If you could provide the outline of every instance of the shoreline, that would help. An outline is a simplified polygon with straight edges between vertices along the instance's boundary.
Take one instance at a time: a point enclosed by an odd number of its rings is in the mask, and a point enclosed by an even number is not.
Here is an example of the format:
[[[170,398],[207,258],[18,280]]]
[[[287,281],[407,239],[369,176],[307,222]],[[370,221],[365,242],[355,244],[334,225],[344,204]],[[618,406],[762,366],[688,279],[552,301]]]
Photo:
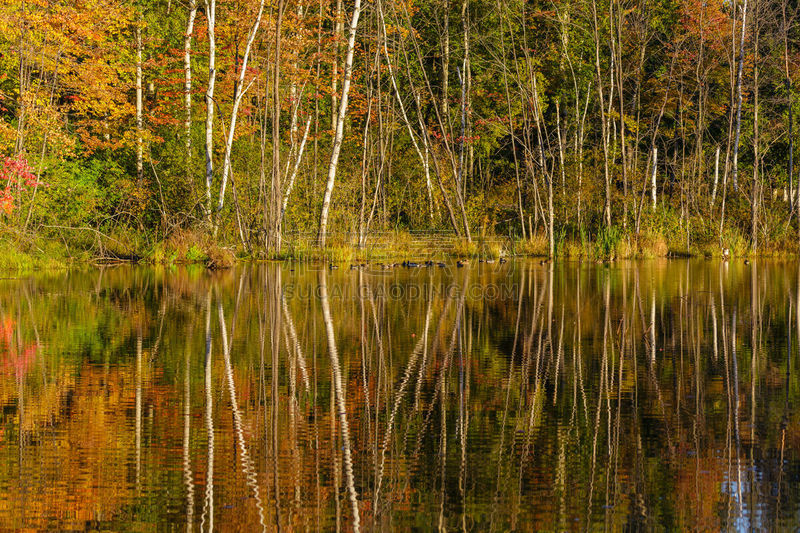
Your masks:
[[[562,239],[552,258],[547,255],[547,243],[542,235],[526,240],[495,236],[479,237],[470,242],[456,238],[438,241],[436,235],[419,238],[405,232],[383,237],[362,247],[346,243],[330,244],[324,248],[308,245],[286,244],[281,254],[249,253],[240,248],[220,246],[201,234],[184,232],[141,250],[121,250],[110,247],[88,247],[84,243],[45,237],[21,238],[17,235],[0,234],[0,272],[54,271],[86,266],[93,267],[128,264],[175,266],[180,265],[202,265],[211,270],[229,268],[239,263],[272,261],[279,262],[350,264],[398,264],[405,260],[418,262],[471,260],[477,263],[484,260],[496,261],[501,258],[552,261],[577,260],[581,262],[609,263],[619,260],[716,258],[723,259],[721,247],[712,243],[694,244],[688,250],[669,245],[663,238],[647,236],[624,236],[611,243],[598,240],[580,242],[574,239]],[[729,259],[798,258],[797,252],[784,246],[756,251],[731,247]]]

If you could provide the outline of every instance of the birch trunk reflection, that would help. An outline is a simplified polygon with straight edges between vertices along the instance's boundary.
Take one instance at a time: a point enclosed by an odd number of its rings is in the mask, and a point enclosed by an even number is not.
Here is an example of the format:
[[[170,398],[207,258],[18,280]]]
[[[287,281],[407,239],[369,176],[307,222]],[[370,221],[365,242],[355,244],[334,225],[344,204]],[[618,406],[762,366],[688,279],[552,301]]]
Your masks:
[[[202,533],[207,520],[209,532],[214,530],[214,461],[215,443],[213,409],[212,376],[212,345],[211,322],[211,289],[209,288],[206,295],[205,334],[204,386],[205,396],[205,420],[207,435],[207,458],[204,503],[201,519],[200,529]]]
[[[48,286],[49,278],[32,278],[16,290],[2,292],[11,280],[0,280],[0,505],[0,529],[82,529],[87,522],[109,530],[121,514],[150,530],[178,524],[188,530],[380,530],[421,528],[476,531],[598,529],[791,529],[795,520],[798,416],[793,408],[800,272],[796,264],[766,261],[751,266],[738,262],[653,261],[572,268],[566,264],[473,265],[450,272],[436,268],[310,272],[304,266],[254,265],[214,274],[110,269],[103,276],[71,274],[69,284]],[[204,368],[195,367],[193,333],[205,327]],[[75,520],[58,518],[58,500],[76,510]],[[211,334],[220,340],[215,361]],[[496,299],[491,291],[505,282]]]
[[[348,493],[351,506],[354,532],[360,531],[360,519],[357,493],[354,485],[353,464],[351,455],[350,436],[344,393],[342,385],[341,371],[334,331],[333,323],[327,289],[327,273],[321,269],[319,276],[320,299],[325,327],[332,374],[334,394],[341,434],[344,457],[344,468]]]

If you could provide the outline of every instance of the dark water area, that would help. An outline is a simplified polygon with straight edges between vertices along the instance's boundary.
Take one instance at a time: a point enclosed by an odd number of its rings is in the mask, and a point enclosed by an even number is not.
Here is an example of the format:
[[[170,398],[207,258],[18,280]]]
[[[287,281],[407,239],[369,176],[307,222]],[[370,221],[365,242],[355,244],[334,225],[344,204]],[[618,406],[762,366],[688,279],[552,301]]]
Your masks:
[[[442,268],[339,270],[284,264],[249,265],[213,274],[202,269],[110,268],[0,280],[0,529],[77,530],[305,531],[714,530],[796,530],[800,524],[800,381],[798,377],[800,266],[797,262],[656,260],[610,264],[515,262]]]

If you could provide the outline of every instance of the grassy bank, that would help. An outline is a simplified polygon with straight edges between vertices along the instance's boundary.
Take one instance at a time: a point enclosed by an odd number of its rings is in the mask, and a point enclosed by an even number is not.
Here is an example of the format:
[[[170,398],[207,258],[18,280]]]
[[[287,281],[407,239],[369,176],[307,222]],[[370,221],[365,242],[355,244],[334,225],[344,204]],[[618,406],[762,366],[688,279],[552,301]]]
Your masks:
[[[75,262],[84,262],[88,261],[88,256],[82,253],[79,259],[72,257],[66,243],[36,237],[26,236],[8,232],[0,233],[0,271],[58,270],[67,268]]]
[[[393,232],[370,236],[365,246],[360,247],[348,236],[332,236],[325,248],[319,248],[311,236],[286,238],[280,254],[247,251],[243,246],[221,245],[207,232],[183,230],[175,232],[166,238],[150,243],[137,233],[104,235],[85,227],[85,231],[72,231],[48,234],[24,234],[8,230],[0,231],[0,271],[56,270],[79,265],[105,265],[119,263],[137,263],[166,265],[201,264],[211,269],[227,268],[240,261],[259,260],[278,260],[306,262],[361,263],[397,262],[409,260],[497,259],[501,257],[548,257],[549,245],[546,235],[540,233],[526,239],[489,235],[475,235],[471,241],[448,234]],[[796,240],[788,238],[753,251],[748,240],[738,232],[730,231],[721,238],[686,241],[681,234],[668,236],[656,231],[642,231],[639,235],[613,227],[591,234],[584,231],[568,235],[563,232],[555,242],[555,258],[601,261],[666,257],[720,257],[724,248],[730,250],[731,257],[784,257],[797,255],[798,247]]]

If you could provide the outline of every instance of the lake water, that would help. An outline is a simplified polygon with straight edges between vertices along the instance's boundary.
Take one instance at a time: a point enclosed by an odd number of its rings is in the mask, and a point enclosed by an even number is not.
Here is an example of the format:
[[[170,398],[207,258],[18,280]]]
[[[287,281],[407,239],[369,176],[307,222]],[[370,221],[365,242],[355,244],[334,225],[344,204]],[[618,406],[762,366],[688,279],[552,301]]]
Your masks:
[[[214,273],[199,269],[110,268],[0,279],[0,529],[256,531],[511,530],[795,530],[800,524],[800,382],[798,375],[800,266],[793,262],[656,260],[613,264],[514,262],[441,268],[341,270],[286,264],[251,265]]]

